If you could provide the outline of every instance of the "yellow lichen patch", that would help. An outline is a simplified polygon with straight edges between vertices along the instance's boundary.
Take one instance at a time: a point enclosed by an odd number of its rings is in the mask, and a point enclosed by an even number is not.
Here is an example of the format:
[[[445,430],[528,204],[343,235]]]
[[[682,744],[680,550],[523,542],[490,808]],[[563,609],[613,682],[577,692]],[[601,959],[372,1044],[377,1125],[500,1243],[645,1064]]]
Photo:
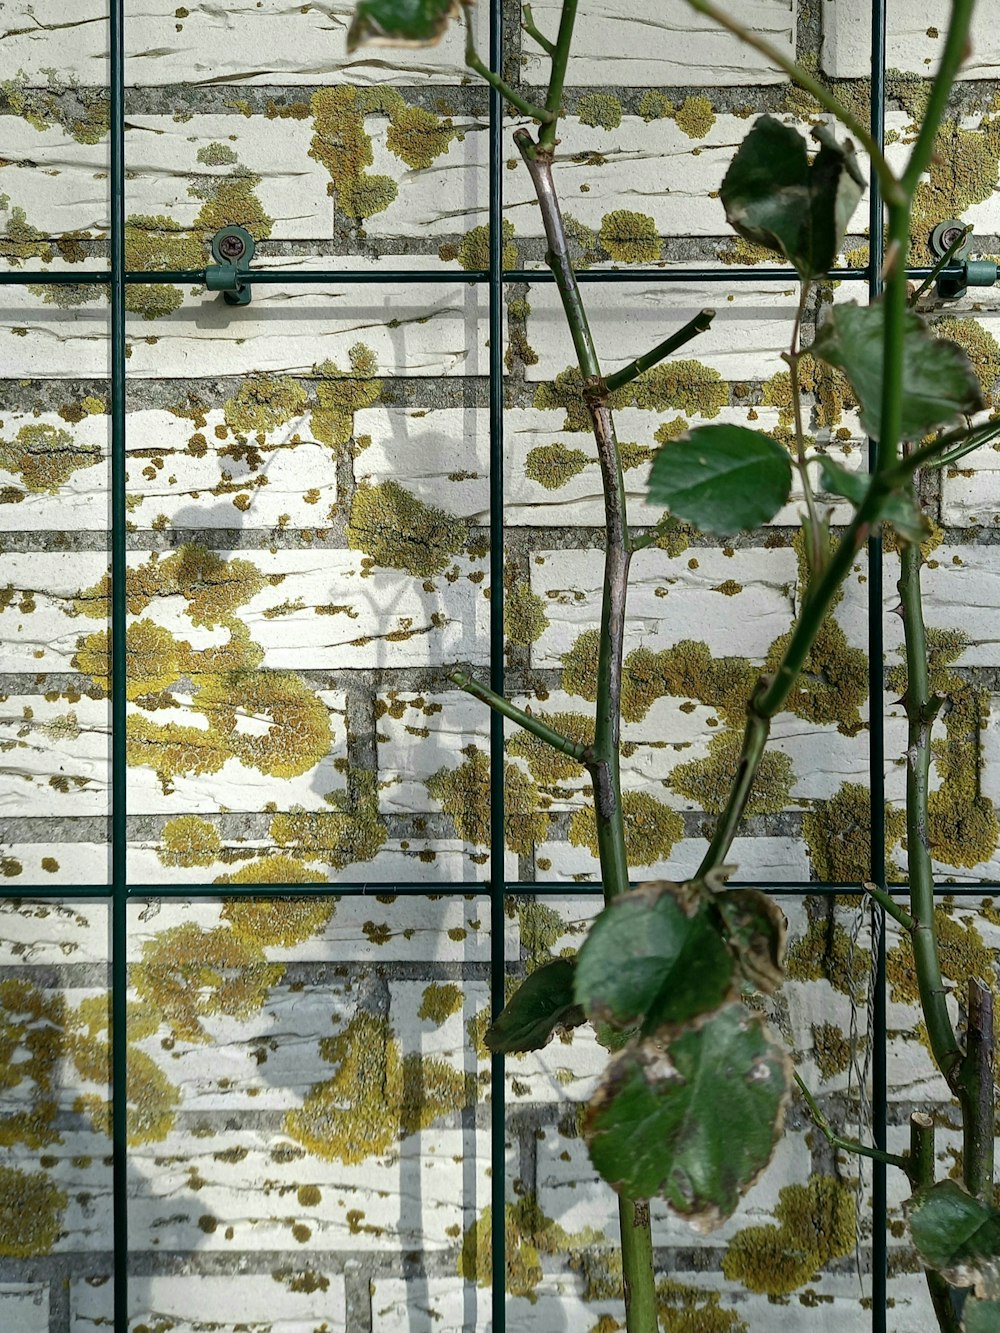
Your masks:
[[[806,932],[791,944],[786,959],[786,976],[791,981],[826,981],[835,989],[856,1000],[868,977],[871,964],[871,952],[858,944],[853,946],[849,935],[831,913],[818,912],[811,916]]]
[[[569,756],[524,730],[519,730],[506,739],[507,754],[525,759],[532,777],[540,784],[551,784],[582,777],[584,770],[581,762]],[[540,711],[536,713],[538,720],[577,743],[588,745],[594,741],[594,720],[583,714],[571,712],[559,712],[551,713]]]
[[[475,846],[488,846],[490,842],[490,760],[482,750],[472,749],[465,763],[455,770],[442,769],[426,781],[426,787],[431,796],[453,820],[459,837]],[[548,828],[546,816],[538,812],[538,794],[534,782],[512,764],[506,764],[504,771],[505,839],[510,849],[529,856],[534,844],[544,840]]]
[[[735,731],[725,731],[709,737],[707,758],[683,763],[673,770],[669,784],[672,790],[696,802],[706,813],[719,814],[725,807],[737,773],[742,745],[741,735]],[[795,775],[790,758],[779,750],[767,749],[754,780],[744,812],[745,817],[780,813],[788,806]]]
[[[860,711],[868,697],[868,659],[864,650],[850,645],[842,628],[832,616],[828,616],[818,632],[802,672],[790,694],[787,709],[802,719],[819,724],[837,723],[838,732],[849,736],[857,734],[866,725]],[[768,651],[767,665],[769,671],[775,671],[792,636],[788,633],[778,638]]]
[[[101,449],[95,445],[75,444],[71,432],[44,423],[30,423],[20,427],[13,440],[0,439],[0,468],[19,476],[28,492],[55,494],[74,472],[99,464],[102,460]]]
[[[331,811],[305,811],[297,808],[274,817],[270,826],[270,835],[279,846],[294,849],[305,860],[317,860],[335,869],[373,859],[387,838],[386,824],[380,813],[375,774],[353,768],[349,775],[349,791],[329,793],[325,799],[335,808]]]
[[[622,107],[619,98],[609,93],[585,93],[579,98],[577,113],[582,124],[611,131],[619,126],[622,118]]]
[[[975,977],[983,979],[995,991],[997,987],[997,953],[985,943],[975,921],[969,917],[957,917],[944,908],[937,908],[933,917],[942,973],[945,978],[954,983],[959,996],[964,1001],[969,980]],[[888,951],[886,959],[886,974],[893,1002],[916,1003],[919,998],[916,971],[910,939],[904,935],[896,946]]]
[[[283,1130],[321,1158],[355,1165],[387,1151],[399,1139],[427,1127],[442,1115],[461,1108],[465,1101],[465,1077],[441,1061],[410,1053],[405,1058],[387,1020],[359,1011],[339,1035],[320,1041],[321,1058],[339,1066],[335,1075],[313,1086],[300,1109],[287,1113]]]
[[[211,730],[243,764],[275,777],[295,777],[315,767],[329,752],[332,736],[330,715],[323,701],[291,671],[238,671],[205,679],[196,698],[197,707],[211,719]],[[242,724],[252,720],[255,730],[242,730]]]
[[[681,105],[674,113],[674,118],[679,128],[691,139],[701,139],[707,135],[715,123],[716,117],[711,103],[705,95],[692,95],[687,97]]]
[[[549,490],[559,489],[584,470],[591,461],[590,457],[581,450],[571,449],[559,443],[546,446],[538,446],[529,451],[525,464],[525,476]]]
[[[447,1018],[461,1009],[463,1002],[463,993],[460,987],[453,983],[430,983],[424,990],[417,1015],[419,1019],[439,1024],[444,1023]]]
[[[622,688],[622,716],[627,721],[641,721],[655,700],[666,695],[697,700],[716,709],[723,721],[735,726],[744,719],[748,702],[759,678],[759,671],[745,658],[714,658],[705,642],[684,640],[673,647],[657,653],[645,648],[636,649],[624,659]],[[591,630],[583,633],[563,659],[562,689],[594,702],[596,698],[596,674],[600,632]]]
[[[550,622],[545,610],[545,601],[532,590],[528,582],[518,583],[506,593],[504,603],[504,632],[508,641],[516,646],[527,647],[538,640]]]
[[[717,370],[694,359],[683,359],[664,363],[642,374],[627,387],[631,392],[633,405],[642,410],[660,413],[674,410],[710,418],[717,416],[722,408],[728,404],[729,394],[728,386]]]
[[[228,928],[205,930],[191,922],[162,931],[144,944],[142,960],[133,967],[136,993],[159,1010],[178,1038],[191,1042],[207,1042],[211,1037],[200,1020],[219,1013],[234,1018],[246,1018],[257,1012],[266,1000],[268,992],[280,980],[284,970],[281,965],[268,963],[259,944],[245,940]]]
[[[290,897],[279,900],[269,899],[235,898],[226,901],[221,912],[222,918],[230,923],[233,933],[244,942],[262,947],[291,947],[305,942],[324,930],[335,913],[337,900],[330,898],[306,897]]]
[[[1000,377],[1000,344],[989,330],[973,318],[956,319],[947,318],[934,323],[933,332],[936,337],[946,338],[957,343],[967,354],[979,379],[986,402],[990,406],[995,403],[994,390]]]
[[[31,1148],[39,1148],[60,1141],[60,1136],[54,1125],[57,1113],[56,1083],[60,1061],[66,1047],[65,1027],[66,1013],[62,996],[47,994],[40,988],[25,980],[13,978],[0,982],[0,1090],[8,1093],[27,1084],[31,1099],[7,1098],[9,1108],[0,1121],[0,1145],[8,1147],[20,1142]]]
[[[626,856],[630,867],[649,866],[668,858],[676,842],[683,836],[684,828],[683,819],[679,813],[645,793],[627,792],[622,796],[622,811],[625,829]],[[596,814],[591,807],[586,807],[573,815],[570,823],[569,840],[572,845],[588,847],[594,855],[598,854]]]
[[[147,271],[197,269],[204,267],[206,251],[200,238],[187,228],[165,215],[129,215],[124,230],[127,268]],[[180,307],[184,299],[182,289],[172,284],[131,284],[126,288],[125,303],[128,310],[151,319],[169,314]]]
[[[963,218],[971,206],[989,200],[995,189],[1000,159],[1000,120],[986,114],[977,128],[963,128],[955,118],[944,121],[939,129],[927,175],[918,185],[914,199],[911,228],[912,240],[909,263],[932,262],[929,244],[930,233],[938,223],[948,218]]]
[[[640,99],[638,105],[639,115],[648,123],[654,120],[667,118],[671,116],[674,110],[674,105],[664,93],[654,90],[646,90]]]
[[[242,225],[257,242],[270,236],[273,220],[265,211],[256,193],[262,177],[238,166],[229,176],[197,179],[188,189],[189,196],[203,200],[202,205],[193,223],[193,228],[203,244],[207,245],[218,230],[225,226]]]
[[[186,612],[194,625],[209,628],[225,623],[233,631],[236,623],[228,624],[230,615],[267,585],[266,577],[251,562],[241,559],[226,560],[216,552],[195,544],[185,544],[162,561],[156,552],[146,563],[126,570],[126,606],[130,615],[139,615],[159,597],[181,596],[187,601]],[[96,584],[82,591],[73,601],[74,613],[97,619],[106,619],[110,613],[110,577],[104,574]]]
[[[827,1081],[848,1068],[851,1058],[851,1044],[839,1026],[828,1023],[812,1025],[813,1057],[817,1068],[823,1081]]]
[[[253,374],[243,379],[235,395],[226,401],[224,407],[224,421],[234,433],[246,435],[273,430],[302,414],[307,404],[307,392],[303,386],[290,377],[265,374]]]
[[[833,798],[803,815],[803,832],[817,879],[827,882],[859,884],[870,878],[871,818],[869,790],[859,784],[845,783]],[[885,809],[885,842],[887,861],[905,833],[905,817],[902,812],[887,805]]]
[[[536,1301],[536,1289],[542,1279],[541,1255],[577,1258],[580,1251],[603,1241],[603,1234],[589,1227],[571,1234],[543,1212],[533,1195],[524,1195],[514,1203],[506,1205],[504,1214],[506,1291],[510,1295]],[[488,1205],[464,1233],[458,1261],[458,1274],[481,1287],[491,1286],[493,1281],[492,1210]]]
[[[556,909],[537,899],[517,900],[516,905],[522,956],[529,971],[549,961],[556,944],[563,936],[580,934],[587,927],[565,919]]]
[[[327,879],[320,871],[304,865],[298,860],[285,855],[269,854],[242,867],[238,871],[220,874],[212,882],[216,884],[247,884],[322,883]]]
[[[226,740],[211,729],[173,723],[157,724],[140,715],[131,715],[128,720],[126,747],[127,762],[131,766],[149,766],[155,771],[166,792],[172,790],[173,779],[181,775],[217,773],[233,752]]]
[[[461,267],[468,271],[488,270],[490,265],[489,238],[489,228],[486,224],[471,228],[457,248],[449,243],[442,246],[439,251],[440,257],[445,261],[457,259]],[[513,238],[515,233],[513,223],[504,217],[501,224],[501,264],[504,269],[516,268],[518,255]]]
[[[391,106],[403,106],[401,95],[392,88],[361,88],[342,84],[319,89],[311,98],[314,131],[309,154],[326,168],[331,178],[328,192],[336,197],[337,206],[349,218],[363,220],[385,210],[397,198],[398,188],[390,176],[368,174],[367,169],[375,162],[371,141],[364,127],[364,116],[378,112],[385,114]]]
[[[47,86],[37,86],[37,82],[19,68],[17,76],[0,82],[0,87],[11,113],[21,117],[40,132],[55,122],[79,144],[96,145],[107,136],[109,127],[110,99],[105,89],[82,86],[73,76],[61,84],[54,69],[45,70]]]
[[[24,208],[14,207],[10,212],[0,240],[0,257],[16,268],[24,261],[36,258],[48,263],[53,257],[52,249],[44,233],[29,223]],[[7,212],[9,205],[9,197],[3,193],[0,197],[0,213]]]
[[[717,256],[723,264],[747,267],[758,264],[775,262],[775,252],[762,245],[752,242],[741,236],[727,238]]]
[[[831,1176],[815,1176],[805,1185],[792,1185],[781,1188],[774,1214],[779,1226],[755,1226],[743,1228],[733,1239],[722,1263],[725,1278],[742,1282],[749,1290],[774,1296],[786,1295],[802,1286],[830,1261],[853,1253],[856,1243],[856,1207],[853,1187]]]
[[[613,260],[624,263],[650,263],[658,261],[662,256],[662,244],[653,219],[646,215],[628,210],[613,210],[603,216],[599,234],[600,241]]]
[[[699,1289],[668,1278],[656,1283],[657,1307],[662,1333],[750,1333],[749,1327],[735,1310],[722,1309],[718,1292]]]
[[[167,630],[150,620],[144,618],[129,624],[126,633],[126,696],[133,701],[143,696],[160,692],[175,684],[181,673],[182,653],[191,647],[185,642],[180,642]],[[103,636],[106,645],[107,633],[101,632],[97,635],[89,636],[87,643]],[[96,643],[90,648],[96,665],[99,649]]]
[[[354,435],[356,413],[375,404],[381,396],[381,385],[372,378],[377,368],[374,352],[363,344],[358,344],[349,351],[352,373],[343,372],[329,360],[314,367],[313,374],[321,377],[316,385],[317,407],[313,409],[310,420],[310,427],[317,441],[328,445],[339,455],[351,441]]]
[[[142,1029],[134,1033],[130,1023],[126,1090],[129,1144],[135,1146],[146,1143],[163,1141],[174,1126],[181,1099],[180,1092],[148,1054],[133,1044],[133,1038],[148,1034]],[[91,1024],[91,1036],[78,1035],[73,1041],[71,1052],[77,1072],[82,1079],[108,1087],[111,1079],[111,1055],[108,1041],[95,1039],[93,1030],[107,1027],[107,1004],[103,1003],[104,1020]],[[88,1115],[95,1132],[111,1135],[110,1104],[105,1094],[87,1092],[75,1098],[74,1110]]]
[[[157,849],[157,854],[162,864],[174,867],[210,866],[219,856],[221,849],[221,838],[215,825],[194,815],[183,815],[168,821],[163,828],[160,845]]]
[[[62,1217],[69,1197],[42,1172],[26,1172],[14,1167],[0,1165],[0,1255],[13,1258],[35,1259],[39,1256],[51,1253],[60,1235]]]
[[[405,105],[391,112],[386,141],[387,149],[414,170],[430,167],[448,148],[451,142],[458,134],[450,118],[442,118],[422,108]]]
[[[463,548],[468,538],[468,522],[435,506],[426,505],[394,480],[377,485],[363,484],[358,487],[353,499],[347,533],[350,547],[364,552],[378,565],[407,571],[415,576],[427,578],[443,572],[455,554]]]

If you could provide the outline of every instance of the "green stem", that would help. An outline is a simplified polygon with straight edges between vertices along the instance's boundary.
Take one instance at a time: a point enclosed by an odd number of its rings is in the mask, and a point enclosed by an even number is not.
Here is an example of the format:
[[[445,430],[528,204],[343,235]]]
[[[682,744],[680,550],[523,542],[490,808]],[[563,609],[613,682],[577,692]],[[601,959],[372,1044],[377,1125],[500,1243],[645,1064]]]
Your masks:
[[[495,711],[515,722],[521,727],[558,751],[576,760],[585,765],[593,756],[591,748],[581,743],[576,742],[547,726],[544,722],[518,707],[501,695],[462,672],[455,671],[448,678],[461,689],[485,703]]]
[[[507,84],[500,75],[493,71],[482,60],[475,48],[471,4],[463,1],[466,29],[466,45],[465,58],[467,66],[478,74],[500,93],[503,98],[515,109],[534,120],[544,124],[549,118],[548,112],[528,100]]]
[[[708,0],[688,0],[688,4],[698,12],[710,18],[783,70],[818,102],[835,116],[864,147],[880,180],[884,198],[888,201],[902,199],[900,183],[891,170],[880,148],[868,130],[831,92],[787,55]]]
[[[803,353],[800,347],[800,330],[811,285],[807,280],[801,283],[800,297],[794,320],[790,351],[785,358],[789,366],[791,399],[793,408],[796,455],[808,517],[808,537],[807,554],[811,577],[818,577],[825,559],[826,545],[809,477],[805,448],[805,436],[801,402],[799,368]]]
[[[907,1170],[914,1192],[931,1187],[934,1183],[936,1165],[934,1123],[930,1116],[915,1112],[910,1118],[910,1149],[907,1160]],[[926,1268],[925,1277],[933,1308],[941,1333],[961,1333],[961,1324],[954,1305],[951,1286],[938,1272]]]
[[[551,62],[551,71],[546,102],[546,120],[539,134],[538,147],[544,154],[552,154],[556,144],[556,132],[562,101],[565,79],[577,9],[578,0],[563,0],[559,29]]]
[[[556,45],[540,31],[534,21],[530,4],[523,4],[522,9],[522,16],[521,25],[524,32],[535,40],[545,53],[552,57],[555,53]]]
[[[906,816],[908,873],[912,922],[911,937],[920,1001],[932,1054],[947,1083],[957,1092],[956,1079],[962,1056],[948,1010],[934,922],[934,887],[928,835],[928,806],[931,728],[941,701],[931,694],[920,581],[921,552],[918,547],[908,543],[901,550],[901,575],[898,582],[904,629],[907,677],[904,702],[908,723],[906,767]]]
[[[605,385],[607,392],[611,393],[636,379],[641,374],[690,341],[700,333],[707,330],[716,314],[714,310],[705,308],[679,330],[664,340],[649,352],[639,357],[606,378]]]
[[[869,1147],[855,1140],[845,1138],[835,1132],[813,1096],[797,1071],[793,1070],[793,1075],[801,1093],[807,1104],[813,1120],[833,1148],[896,1167],[908,1173],[908,1160],[880,1149]]]
[[[883,909],[890,916],[905,930],[911,931],[913,927],[913,919],[894,899],[891,895],[872,882],[866,882],[863,886],[866,894],[874,899]]]
[[[656,1333],[658,1326],[655,1285],[653,1281],[654,1265],[648,1202],[619,1197],[619,1207],[627,1333]]]

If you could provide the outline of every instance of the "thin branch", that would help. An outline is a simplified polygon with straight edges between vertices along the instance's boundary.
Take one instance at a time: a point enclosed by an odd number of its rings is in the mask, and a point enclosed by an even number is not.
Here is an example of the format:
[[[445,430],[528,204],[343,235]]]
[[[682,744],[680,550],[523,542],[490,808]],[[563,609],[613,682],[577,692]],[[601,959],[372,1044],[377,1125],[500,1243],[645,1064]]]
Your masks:
[[[870,882],[865,882],[863,886],[865,893],[876,901],[888,915],[892,917],[901,927],[909,932],[913,930],[914,922],[910,914],[893,899],[891,895],[880,888],[877,884]]]
[[[461,689],[485,703],[496,712],[511,720],[553,748],[584,765],[589,764],[593,758],[592,747],[574,741],[551,728],[531,714],[521,709],[502,696],[462,672],[450,673],[449,679]]]
[[[822,527],[809,477],[805,449],[805,436],[801,402],[799,368],[803,353],[800,346],[800,334],[802,321],[811,286],[811,282],[805,281],[801,284],[800,297],[793,325],[790,351],[784,357],[789,367],[790,381],[790,393],[793,407],[796,456],[808,517],[808,533],[807,558],[811,577],[817,577],[821,574],[827,552],[825,546]]]
[[[552,119],[548,112],[534,104],[510,87],[500,75],[490,69],[482,60],[475,48],[471,4],[463,3],[466,25],[466,45],[465,58],[467,66],[487,81],[516,110],[538,122],[544,124]]]
[[[538,139],[538,149],[549,156],[554,150],[556,142],[556,130],[562,102],[563,92],[577,9],[578,0],[562,0],[562,9],[555,47],[551,60],[551,71],[546,101],[546,118]]]
[[[939,468],[951,465],[983,445],[990,443],[1000,436],[1000,421],[990,421],[976,428],[951,432],[912,451],[895,465],[890,474],[890,478],[902,482],[908,480],[920,467],[932,467]],[[955,443],[955,449],[944,448]]]
[[[855,1140],[842,1137],[835,1132],[797,1071],[793,1070],[793,1076],[807,1104],[814,1122],[834,1149],[846,1151],[898,1168],[904,1172],[908,1172],[908,1159],[876,1148],[869,1147]]]
[[[887,202],[902,201],[903,196],[900,184],[870,132],[833,94],[785,53],[736,20],[709,0],[687,0],[688,4],[698,12],[710,18],[785,71],[793,81],[797,83],[838,119],[859,141],[868,153],[882,186],[883,195]]]
[[[555,55],[556,45],[539,30],[534,21],[530,4],[523,4],[521,26],[524,32],[535,40],[538,45],[550,56]]]
[[[923,120],[900,183],[907,198],[912,198],[921,176],[929,167],[933,156],[936,137],[958,71],[969,50],[969,31],[975,0],[952,0],[948,29],[939,67],[935,74],[924,112]]]
[[[605,385],[607,392],[611,393],[627,384],[690,341],[699,334],[708,329],[716,313],[713,309],[705,308],[679,330],[656,346],[649,352],[639,357],[606,378]]]

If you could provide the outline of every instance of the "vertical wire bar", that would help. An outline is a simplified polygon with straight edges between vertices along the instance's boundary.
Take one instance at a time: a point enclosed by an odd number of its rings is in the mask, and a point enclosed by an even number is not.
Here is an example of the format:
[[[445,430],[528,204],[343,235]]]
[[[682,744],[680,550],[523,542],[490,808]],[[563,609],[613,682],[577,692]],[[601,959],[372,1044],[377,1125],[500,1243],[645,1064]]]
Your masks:
[[[869,771],[871,826],[871,879],[882,887],[886,885],[885,804],[885,744],[883,709],[884,687],[883,556],[881,535],[869,538],[868,551],[869,753]],[[872,915],[881,914],[881,930],[873,930],[875,951],[872,1008],[872,1129],[875,1147],[885,1150],[887,1134],[887,1051],[885,919],[882,907],[872,902]],[[872,1237],[872,1333],[887,1333],[887,1188],[885,1163],[876,1161],[872,1165],[873,1232]],[[876,143],[884,149],[886,77],[886,0],[871,0],[871,133]],[[870,213],[869,298],[873,300],[881,293],[884,252],[883,202],[877,176],[872,171],[870,186]],[[869,439],[869,467],[874,460],[873,443]]]
[[[493,691],[504,693],[504,605],[503,338],[503,297],[502,174],[503,102],[497,90],[489,88],[489,348],[490,505],[490,680]],[[490,710],[490,769],[491,1013],[496,1018],[505,1003],[505,946],[504,727],[502,715]],[[491,1244],[492,1266],[491,1312],[493,1333],[504,1333],[506,1305],[505,1198],[506,1163],[505,1066],[503,1054],[491,1055]],[[489,68],[500,72],[503,57],[502,0],[490,0]]]
[[[127,1100],[126,992],[127,889],[126,866],[126,672],[125,575],[126,551],[125,393],[124,102],[124,0],[110,0],[110,88],[111,434],[111,567],[112,589],[111,624],[111,721],[112,929],[111,936],[112,1010],[111,1016],[114,1273],[113,1293],[115,1333],[128,1333],[128,1301]]]

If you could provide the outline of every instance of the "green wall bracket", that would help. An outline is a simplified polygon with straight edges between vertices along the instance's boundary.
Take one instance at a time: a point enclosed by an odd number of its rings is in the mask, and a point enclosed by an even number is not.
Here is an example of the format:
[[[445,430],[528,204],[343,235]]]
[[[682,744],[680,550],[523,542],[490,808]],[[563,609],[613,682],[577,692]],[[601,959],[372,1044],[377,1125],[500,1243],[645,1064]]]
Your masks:
[[[930,246],[937,260],[948,258],[949,264],[938,276],[935,284],[939,299],[956,300],[964,296],[968,287],[989,287],[995,285],[998,279],[998,265],[992,261],[967,259],[971,245],[971,228],[958,220],[950,219],[938,224],[931,235]]]
[[[227,304],[234,305],[248,305],[252,298],[252,286],[243,280],[241,275],[247,272],[255,249],[254,239],[248,231],[241,226],[231,225],[218,230],[211,243],[212,256],[217,262],[205,269],[205,286],[212,291],[221,291]]]

